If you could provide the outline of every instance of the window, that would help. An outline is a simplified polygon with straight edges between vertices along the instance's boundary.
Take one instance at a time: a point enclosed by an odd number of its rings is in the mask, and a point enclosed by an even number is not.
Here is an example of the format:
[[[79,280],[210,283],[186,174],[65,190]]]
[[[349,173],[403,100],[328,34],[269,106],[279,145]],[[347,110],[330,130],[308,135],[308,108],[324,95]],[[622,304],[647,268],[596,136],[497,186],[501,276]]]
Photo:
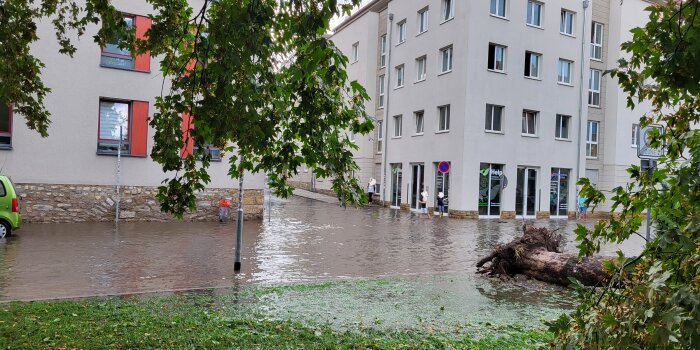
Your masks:
[[[571,116],[558,114],[556,116],[556,125],[555,138],[563,140],[569,140],[569,132],[570,128]]]
[[[427,7],[422,10],[418,12],[418,34],[425,33],[428,29],[428,9]]]
[[[542,16],[542,12],[544,4],[539,2],[530,0],[527,6],[527,24],[533,26],[537,27],[541,27]]]
[[[592,22],[591,39],[591,46],[590,55],[592,59],[598,60],[602,60],[603,45],[604,27],[602,23]]]
[[[504,106],[493,105],[491,104],[487,104],[486,109],[485,130],[491,132],[502,132],[502,121],[504,109]]]
[[[440,50],[441,62],[441,73],[446,73],[451,71],[452,70],[453,62],[452,64],[453,58],[453,48],[454,47],[450,46]]]
[[[377,134],[377,153],[382,153],[383,139],[383,121],[379,120],[381,121],[378,121]]]
[[[397,82],[396,86],[397,88],[400,87],[404,86],[404,70],[404,65],[401,65],[396,67]]]
[[[589,79],[589,85],[588,102],[589,106],[600,107],[601,80],[601,70],[591,69]]]
[[[354,143],[356,140],[356,135],[354,131],[350,130],[349,132],[348,139],[352,142]]]
[[[449,130],[450,126],[450,105],[446,105],[438,107],[439,116],[438,127],[438,132],[447,131]]]
[[[595,121],[588,121],[587,125],[586,148],[586,156],[590,158],[598,158],[598,151],[599,129],[599,122]]]
[[[0,102],[0,149],[7,149],[11,148],[12,128],[12,106],[4,103]]]
[[[488,64],[487,66],[489,70],[500,72],[505,72],[505,67],[506,47],[496,44],[489,44],[488,60]]]
[[[393,117],[394,121],[394,137],[401,137],[402,135],[402,115],[398,115]]]
[[[359,43],[356,43],[352,45],[352,61],[353,63],[358,61],[359,59],[359,51],[358,53],[359,47]]]
[[[221,152],[220,148],[210,144],[206,144],[201,152],[197,146],[193,147],[193,153],[200,161],[205,155],[209,156],[210,161],[219,162],[221,161]]]
[[[134,60],[129,49],[119,49],[119,39],[115,39],[107,42],[104,48],[102,49],[101,60],[100,64],[103,66],[117,68],[134,69]],[[128,28],[133,28],[135,20],[134,17],[129,16],[125,16],[124,21]]]
[[[639,146],[639,138],[638,140],[639,132],[639,124],[633,124],[632,127],[632,134],[631,143],[632,147],[636,147],[635,148]]]
[[[416,129],[415,130],[415,134],[418,135],[422,135],[424,132],[424,111],[418,111],[414,113]]]
[[[387,36],[383,34],[380,38],[380,68],[384,68],[386,65],[386,61],[387,41]]]
[[[571,85],[572,83],[573,66],[573,62],[568,60],[563,59],[559,59],[558,64],[558,82],[562,84]]]
[[[427,60],[426,56],[424,56],[417,59],[416,60],[416,66],[417,72],[416,81],[422,81],[426,79],[427,68],[426,61]]]
[[[540,69],[541,55],[536,53],[530,52],[525,52],[525,68],[524,73],[525,77],[539,79],[540,75]]]
[[[112,153],[116,154],[121,144],[121,150],[122,154],[129,154],[130,148],[129,138],[130,134],[131,105],[127,102],[120,102],[104,100],[100,101],[99,116],[99,122],[98,145],[97,147],[98,153]]]
[[[398,44],[400,44],[406,41],[406,20],[403,20],[397,24],[398,28]]]
[[[562,9],[561,12],[560,33],[565,35],[574,36],[574,18],[575,14],[570,11]]]
[[[490,11],[491,15],[497,16],[500,17],[506,17],[506,0],[491,0]]]
[[[454,1],[452,0],[443,0],[442,4],[442,19],[443,21],[447,21],[453,18],[454,18]]]
[[[378,79],[379,91],[379,100],[378,102],[379,108],[383,108],[385,103],[385,75],[381,75]]]
[[[533,111],[524,110],[522,120],[522,134],[529,136],[537,136],[537,119],[539,112]]]

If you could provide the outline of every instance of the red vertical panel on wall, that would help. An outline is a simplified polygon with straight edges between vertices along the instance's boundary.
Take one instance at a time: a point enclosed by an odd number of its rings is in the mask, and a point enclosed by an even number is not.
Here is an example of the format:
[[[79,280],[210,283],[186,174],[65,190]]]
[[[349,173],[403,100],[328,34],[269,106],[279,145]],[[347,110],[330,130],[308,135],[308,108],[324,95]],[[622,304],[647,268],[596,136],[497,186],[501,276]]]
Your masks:
[[[191,116],[187,114],[183,114],[182,117],[182,127],[181,127],[183,135],[183,139],[185,143],[180,153],[181,157],[185,157],[193,153],[193,145],[194,143],[190,136],[190,131],[194,126]]]
[[[151,27],[151,21],[149,18],[142,16],[136,16],[135,21],[136,39],[146,39],[146,33]],[[139,55],[135,57],[134,69],[139,71],[150,72],[150,53],[146,52],[145,54]]]
[[[140,156],[147,156],[148,124],[148,102],[138,101],[134,101],[132,104],[132,118],[131,141],[131,155]]]

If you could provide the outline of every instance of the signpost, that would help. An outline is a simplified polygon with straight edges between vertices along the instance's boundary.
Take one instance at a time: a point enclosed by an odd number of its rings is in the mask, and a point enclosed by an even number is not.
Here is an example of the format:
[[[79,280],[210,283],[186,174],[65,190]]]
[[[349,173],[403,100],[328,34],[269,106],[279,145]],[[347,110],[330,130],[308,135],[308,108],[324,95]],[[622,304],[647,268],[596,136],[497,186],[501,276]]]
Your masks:
[[[438,171],[442,173],[447,173],[450,171],[451,165],[450,163],[446,161],[443,161],[438,164]]]
[[[651,125],[642,129],[638,129],[638,133],[637,138],[638,142],[637,155],[641,160],[641,164],[640,164],[642,171],[647,171],[650,183],[655,169],[657,166],[657,159],[663,155],[663,146],[655,147],[651,147],[651,138],[653,130],[657,129],[659,134],[663,134],[664,130],[663,126],[657,125]],[[651,231],[651,208],[647,208],[647,221],[646,238],[649,242]]]

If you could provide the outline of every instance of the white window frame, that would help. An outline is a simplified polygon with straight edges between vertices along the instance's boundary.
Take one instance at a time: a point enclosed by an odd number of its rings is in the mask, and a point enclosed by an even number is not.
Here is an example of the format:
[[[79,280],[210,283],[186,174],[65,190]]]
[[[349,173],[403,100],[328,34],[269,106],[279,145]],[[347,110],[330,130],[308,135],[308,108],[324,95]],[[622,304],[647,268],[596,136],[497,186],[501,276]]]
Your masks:
[[[562,9],[560,17],[560,34],[573,37],[575,36],[575,17],[576,13],[572,11],[566,9]]]
[[[396,87],[394,88],[400,88],[404,86],[405,84],[405,66],[406,65],[402,64],[395,67],[395,70],[397,78],[396,83]]]
[[[451,107],[449,104],[438,106],[438,122],[436,134],[437,133],[449,132],[450,129]]]
[[[591,159],[597,159],[599,155],[599,148],[598,148],[600,137],[600,122],[596,121],[587,121],[586,145],[586,158]],[[593,146],[597,146],[595,148],[596,150],[594,155],[593,153]],[[591,139],[594,134],[595,136],[595,141]],[[593,133],[593,127],[595,124],[595,133]]]
[[[383,120],[379,120],[378,122],[377,139],[377,153],[382,153],[383,139]]]
[[[443,0],[442,3],[442,21],[443,23],[448,21],[454,18],[454,11],[455,1],[453,0]]]
[[[426,7],[418,11],[418,31],[417,35],[423,34],[424,33],[428,31],[429,27],[429,7]]]
[[[557,79],[558,83],[564,85],[569,85],[569,86],[573,85],[574,61],[561,58],[559,58],[557,66],[557,72],[558,70]],[[568,73],[568,79],[569,80],[565,79],[567,76],[565,73]],[[568,68],[566,70],[563,68]]]
[[[636,123],[633,123],[632,126],[632,132],[631,147],[636,148],[638,148],[639,144],[639,138],[638,140],[639,134],[640,125]]]
[[[527,78],[539,80],[541,77],[542,55],[542,54],[530,51],[526,51],[525,56],[526,62],[528,65],[530,74],[528,76],[524,71],[524,76]],[[536,70],[536,75],[533,75],[532,67],[533,57],[535,57],[537,65]],[[528,54],[530,54],[530,58],[529,63],[527,59]]]
[[[387,35],[385,34],[380,37],[380,53],[379,68],[384,68],[386,65],[387,42]]]
[[[398,33],[398,41],[397,45],[399,45],[405,42],[406,40],[406,28],[407,24],[405,19],[397,23]]]
[[[505,113],[505,106],[492,104],[486,104],[486,112],[485,127],[485,131],[489,133],[496,133],[503,134],[503,117]],[[496,116],[495,113],[496,109],[500,110],[500,114],[498,115],[499,121],[500,129],[495,129],[494,126],[495,125],[494,121]],[[491,126],[489,129],[489,121]]]
[[[427,74],[427,56],[423,55],[425,56],[418,57],[416,60],[416,82],[420,82],[426,80]]]
[[[494,72],[505,73],[506,71],[506,66],[507,48],[506,46],[494,43],[489,43],[489,59],[491,55],[491,50],[493,46],[493,62],[488,61],[487,69]],[[498,56],[497,54],[499,50],[500,49],[502,54],[501,59],[501,69],[498,69]],[[490,65],[494,68],[489,68]]]
[[[555,121],[556,125],[555,126],[555,140],[562,140],[571,141],[571,126],[572,116],[568,115],[560,114],[556,114]],[[562,137],[562,134],[564,121],[566,121],[567,126],[566,129],[567,134],[566,137]]]
[[[414,119],[415,125],[414,136],[419,136],[424,134],[425,124],[425,114],[423,110],[419,111],[414,112]]]
[[[602,61],[603,55],[604,26],[602,23],[596,22],[592,22],[591,39],[591,44],[590,55],[592,60],[598,61]]]
[[[589,72],[589,84],[588,105],[591,107],[601,107],[601,98],[602,72],[603,71],[591,68]],[[594,96],[597,96],[598,102],[597,104],[594,103],[595,99]]]
[[[529,110],[523,110],[522,116],[521,135],[528,137],[537,137],[538,133],[538,127],[539,111]],[[530,123],[528,122],[529,116],[533,116],[533,127],[531,131],[529,127]]]
[[[359,61],[359,42],[357,42],[352,45],[352,62],[350,63],[355,63]]]
[[[385,80],[385,75],[381,75],[378,77],[379,91],[379,97],[378,108],[380,109],[384,108],[385,102],[385,93],[386,89]]]
[[[440,49],[440,58],[439,62],[440,70],[440,74],[445,74],[451,72],[453,68],[453,47],[454,46],[450,45]],[[446,55],[447,55],[447,59],[448,65],[447,70],[444,64],[444,60]]]
[[[393,115],[394,127],[394,134],[393,138],[401,138],[402,136],[402,115],[395,115],[394,117]]]
[[[492,16],[500,18],[507,18],[508,10],[508,5],[507,0],[491,0],[490,7],[489,11],[491,15]],[[504,11],[502,12],[504,13],[499,13],[500,10]]]
[[[542,22],[544,17],[544,3],[538,1],[532,0],[528,0],[527,8],[526,21],[526,25],[537,28],[543,28]],[[535,20],[535,10],[539,8],[539,19],[538,23],[534,23],[530,22],[530,19]]]

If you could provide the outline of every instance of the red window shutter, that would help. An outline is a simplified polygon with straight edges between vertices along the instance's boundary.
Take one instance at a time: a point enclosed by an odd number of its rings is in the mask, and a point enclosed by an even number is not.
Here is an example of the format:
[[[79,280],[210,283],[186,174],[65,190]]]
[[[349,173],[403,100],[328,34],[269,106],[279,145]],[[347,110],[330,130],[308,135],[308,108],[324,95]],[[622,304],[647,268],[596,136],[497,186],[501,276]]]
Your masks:
[[[131,143],[131,155],[140,156],[147,156],[148,125],[148,102],[140,101],[132,101],[132,108]]]
[[[149,18],[142,16],[135,16],[135,21],[136,39],[146,39],[146,33],[151,27],[152,22]],[[145,53],[135,57],[134,68],[136,71],[150,72],[150,62],[151,60],[149,51]]]
[[[194,128],[194,125],[191,116],[187,114],[183,114],[182,117],[182,127],[181,127],[183,135],[183,139],[185,143],[180,153],[182,157],[187,157],[193,153],[193,145],[194,143],[190,136],[190,130]]]

